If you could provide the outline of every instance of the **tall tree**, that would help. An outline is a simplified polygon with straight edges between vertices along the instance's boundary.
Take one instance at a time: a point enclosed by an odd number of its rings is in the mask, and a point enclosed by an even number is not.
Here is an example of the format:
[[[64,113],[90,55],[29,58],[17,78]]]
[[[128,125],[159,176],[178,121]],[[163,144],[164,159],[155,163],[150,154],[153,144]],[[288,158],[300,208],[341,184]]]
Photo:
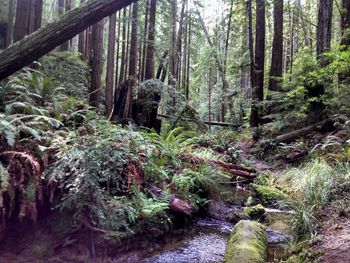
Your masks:
[[[149,20],[147,46],[146,56],[145,69],[145,78],[146,80],[155,78],[154,77],[154,51],[155,43],[154,45],[155,38],[156,22],[156,18],[157,0],[151,0],[150,3],[149,16]]]
[[[12,44],[13,34],[13,25],[14,21],[15,7],[16,1],[14,0],[9,0],[9,9],[7,25],[7,31],[6,46],[8,46]]]
[[[342,0],[341,9],[341,44],[343,45],[350,46],[350,0]]]
[[[169,77],[168,81],[169,85],[175,88],[176,84],[176,59],[177,51],[176,53],[177,47],[176,41],[177,29],[177,0],[173,0],[171,3],[172,16],[171,29],[172,30],[170,42],[170,50],[171,50],[169,58],[170,58],[169,69]]]
[[[269,77],[270,75],[269,84],[269,90],[274,91],[280,91],[280,82],[279,78],[283,77],[282,76],[283,66],[283,0],[274,0],[274,31],[273,42],[272,55],[270,72]]]
[[[253,90],[254,86],[255,88],[254,81],[254,48],[253,29],[253,25],[252,6],[252,0],[248,0],[246,3],[247,14],[248,18],[248,38],[250,65],[250,79],[251,89]]]
[[[86,30],[85,30],[81,32],[80,31],[78,38],[78,51],[81,55],[81,58],[84,59],[85,48],[85,44]],[[81,0],[80,3],[82,5],[84,4],[84,0]]]
[[[22,39],[27,35],[29,34],[30,13],[31,7],[31,1],[29,0],[20,0],[17,2],[16,11],[16,16],[14,28],[13,38],[14,42],[16,42]]]
[[[252,100],[253,98],[251,113],[250,123],[252,127],[258,127],[260,122],[259,111],[259,102],[263,101],[264,97],[264,73],[265,51],[265,33],[266,29],[265,14],[265,0],[256,0],[256,37],[255,52],[254,75],[254,85],[252,93]]]
[[[103,53],[103,31],[104,21],[102,20],[92,26],[91,51],[90,63],[91,67],[91,79],[90,96],[89,101],[90,105],[98,109],[100,104],[101,84],[102,61]]]
[[[137,2],[132,5],[132,11],[131,34],[130,48],[129,63],[129,71],[128,76],[129,74],[128,88],[126,104],[124,113],[124,117],[126,118],[130,116],[132,104],[133,96],[133,89],[136,84],[137,76],[137,59],[138,51],[137,53],[138,43],[138,4]]]
[[[110,116],[111,113],[113,109],[113,95],[114,83],[115,55],[115,46],[116,24],[116,14],[114,13],[109,17],[108,46],[107,62],[106,81],[106,90],[105,94],[106,110],[106,116]]]
[[[126,22],[127,14],[127,9],[126,7],[123,11],[123,15],[122,22],[123,23],[122,30],[122,34],[121,61],[120,72],[118,86],[125,80],[125,75],[126,61],[127,55],[126,56],[127,48],[126,50],[127,25],[127,20]]]
[[[139,61],[139,77],[140,81],[144,81],[145,79],[146,56],[148,41],[149,27],[149,23],[150,17],[149,19],[150,13],[150,0],[146,0],[145,16],[144,23],[143,42],[142,46],[141,48],[141,42],[140,45],[139,56],[140,54]]]
[[[316,36],[317,44],[316,48],[317,56],[319,57],[326,52],[329,51],[331,43],[331,37],[333,6],[333,0],[319,0],[318,18],[317,29],[317,38]],[[320,63],[322,64],[326,61],[324,61]]]

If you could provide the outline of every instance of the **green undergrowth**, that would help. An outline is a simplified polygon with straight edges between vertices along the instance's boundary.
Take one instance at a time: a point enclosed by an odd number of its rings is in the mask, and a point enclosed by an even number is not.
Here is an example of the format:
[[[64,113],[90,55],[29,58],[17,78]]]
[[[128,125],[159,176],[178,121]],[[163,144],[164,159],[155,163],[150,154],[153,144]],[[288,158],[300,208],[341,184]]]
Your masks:
[[[53,191],[60,192],[56,197],[56,207],[62,211],[67,210],[73,212],[75,219],[90,227],[95,227],[111,235],[118,237],[128,236],[155,228],[165,232],[169,231],[172,226],[173,215],[169,210],[169,203],[173,194],[191,205],[195,211],[205,206],[209,198],[220,198],[220,185],[230,179],[227,175],[208,164],[194,164],[181,156],[187,153],[191,153],[191,149],[197,144],[192,132],[187,132],[179,127],[165,134],[159,135],[155,133],[117,126],[109,122],[96,117],[92,114],[91,118],[86,122],[91,133],[81,137],[77,132],[73,132],[57,134],[49,149],[55,151],[57,161],[50,169],[45,172],[45,178],[48,183],[55,185]],[[157,195],[148,188],[149,184],[163,190],[162,195]]]
[[[295,254],[293,260],[300,256],[300,262],[309,262],[314,256],[309,249],[317,238],[317,228],[322,225],[324,218],[323,210],[327,209],[337,216],[344,216],[348,212],[346,208],[350,198],[350,188],[348,187],[350,180],[350,167],[348,162],[343,163],[339,162],[336,164],[329,162],[327,158],[316,158],[296,168],[291,168],[284,171],[277,176],[273,176],[265,175],[259,178],[260,185],[253,185],[254,189],[262,200],[271,206],[271,199],[280,208],[291,211],[289,222],[291,228],[294,235],[294,242],[290,249],[291,254]]]

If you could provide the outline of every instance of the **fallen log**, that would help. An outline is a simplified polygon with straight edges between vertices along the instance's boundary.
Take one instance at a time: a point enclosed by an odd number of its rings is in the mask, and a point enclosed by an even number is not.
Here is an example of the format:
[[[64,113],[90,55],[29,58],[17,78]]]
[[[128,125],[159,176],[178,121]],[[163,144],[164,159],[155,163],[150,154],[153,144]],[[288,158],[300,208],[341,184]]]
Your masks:
[[[253,221],[246,220],[242,220],[237,224],[236,224],[227,245],[223,261],[223,263],[232,263],[236,262],[243,263],[262,263],[266,261],[267,255],[267,236],[265,228],[263,224]]]
[[[322,121],[304,128],[297,130],[281,135],[278,136],[273,140],[277,143],[289,143],[310,133],[314,131],[320,130],[324,130],[331,125],[333,125],[333,123],[332,121],[327,119],[327,120]]]
[[[180,158],[184,161],[189,161],[192,163],[197,164],[208,163],[219,166],[231,174],[237,176],[239,176],[251,179],[255,178],[256,176],[257,171],[254,169],[244,167],[224,162],[224,161],[209,159],[199,157],[188,154],[182,154]]]
[[[87,4],[74,9],[66,14],[60,19],[41,28],[37,31],[28,36],[22,40],[12,45],[0,53],[0,81],[17,71],[33,62],[49,52],[59,45],[72,38],[90,26],[98,22],[102,19],[135,2],[135,0],[90,0]]]
[[[172,195],[174,194],[170,195],[170,202],[169,200],[170,205],[169,207],[171,211],[176,212],[174,213],[182,214],[187,216],[191,216],[192,214],[192,206],[188,203],[178,198],[174,195]],[[168,195],[168,193],[167,193],[158,187],[155,186],[151,184],[147,183],[145,187],[153,194],[158,197]]]
[[[202,122],[208,125],[216,126],[229,127],[238,128],[242,126],[240,125],[236,125],[231,123],[223,122],[210,121],[210,122],[205,120],[203,121]],[[159,117],[163,118],[168,119],[172,118],[172,116],[163,114],[158,114]],[[185,119],[184,120],[189,121],[191,120],[187,118],[183,118]]]

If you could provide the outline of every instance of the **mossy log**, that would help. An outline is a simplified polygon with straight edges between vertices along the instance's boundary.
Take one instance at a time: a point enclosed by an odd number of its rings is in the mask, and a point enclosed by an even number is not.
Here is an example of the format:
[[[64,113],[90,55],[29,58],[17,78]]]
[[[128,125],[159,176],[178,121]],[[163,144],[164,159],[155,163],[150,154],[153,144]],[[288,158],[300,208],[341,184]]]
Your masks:
[[[255,221],[242,220],[235,226],[232,233],[227,245],[223,263],[261,263],[265,262],[267,255],[267,237],[264,225],[261,224]]]
[[[259,220],[264,219],[265,215],[265,208],[260,204],[258,204],[258,205],[250,207],[245,208],[243,212],[243,216],[252,220]]]
[[[0,53],[0,80],[5,78],[43,56],[59,45],[72,38],[90,26],[98,22],[102,19],[118,11],[136,1],[137,0],[91,0],[80,7],[74,9],[66,14],[60,19],[41,28],[37,31],[22,40],[15,43]]]
[[[271,203],[269,204],[275,203],[279,201],[287,200],[288,198],[288,196],[280,190],[272,186],[261,185],[255,184],[251,184],[251,186],[255,192],[258,198],[264,203]]]
[[[331,127],[333,126],[333,122],[330,120],[325,120],[323,121],[322,121],[304,128],[287,133],[276,137],[274,141],[277,143],[289,143],[301,137],[305,136],[314,131],[318,131],[327,130]]]

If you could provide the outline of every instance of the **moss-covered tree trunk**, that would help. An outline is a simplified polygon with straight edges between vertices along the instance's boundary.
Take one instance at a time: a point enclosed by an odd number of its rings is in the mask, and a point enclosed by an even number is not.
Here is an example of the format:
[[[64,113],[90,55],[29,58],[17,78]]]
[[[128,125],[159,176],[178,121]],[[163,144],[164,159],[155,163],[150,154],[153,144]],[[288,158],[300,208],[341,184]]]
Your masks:
[[[223,263],[261,263],[265,262],[267,255],[267,238],[265,229],[264,225],[261,224],[255,221],[242,220],[235,226],[232,233],[229,241],[227,245]]]

